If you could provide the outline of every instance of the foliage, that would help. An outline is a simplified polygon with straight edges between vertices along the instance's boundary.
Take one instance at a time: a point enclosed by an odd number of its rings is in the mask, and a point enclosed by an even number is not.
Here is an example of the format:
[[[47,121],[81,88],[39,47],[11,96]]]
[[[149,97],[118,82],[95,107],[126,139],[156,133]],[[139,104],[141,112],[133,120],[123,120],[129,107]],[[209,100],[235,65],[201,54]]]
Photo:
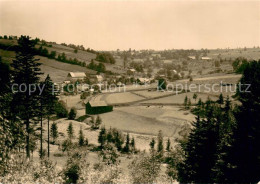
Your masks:
[[[115,64],[116,61],[115,60],[111,54],[107,52],[106,53],[104,52],[102,53],[97,53],[96,60],[101,62]]]
[[[87,68],[94,70],[98,72],[102,73],[106,72],[106,68],[104,64],[103,63],[99,63],[97,64],[92,60],[87,66]]]
[[[104,163],[105,162],[108,165],[114,164],[118,164],[118,160],[119,154],[116,147],[114,147],[116,146],[110,143],[106,143],[103,147],[99,155],[102,159]]]
[[[160,170],[160,162],[157,157],[157,156],[152,154],[148,156],[143,154],[141,154],[130,163],[129,166],[131,179],[133,183],[156,183],[156,178],[158,177]]]

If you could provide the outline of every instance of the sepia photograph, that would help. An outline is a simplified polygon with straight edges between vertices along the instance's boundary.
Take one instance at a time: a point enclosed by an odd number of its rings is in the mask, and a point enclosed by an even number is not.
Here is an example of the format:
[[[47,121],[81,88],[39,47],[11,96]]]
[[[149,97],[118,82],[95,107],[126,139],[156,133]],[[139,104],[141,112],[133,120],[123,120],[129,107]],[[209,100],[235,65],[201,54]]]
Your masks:
[[[0,184],[165,184],[200,183],[260,183],[260,0],[76,0],[0,0]]]

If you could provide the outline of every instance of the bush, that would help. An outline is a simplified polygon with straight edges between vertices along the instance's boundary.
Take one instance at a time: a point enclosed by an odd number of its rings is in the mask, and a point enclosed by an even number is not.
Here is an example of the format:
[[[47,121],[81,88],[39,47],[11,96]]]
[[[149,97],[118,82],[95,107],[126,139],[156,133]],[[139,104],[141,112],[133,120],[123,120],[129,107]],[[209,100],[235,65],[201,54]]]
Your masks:
[[[160,171],[160,163],[156,156],[156,155],[151,154],[153,155],[146,156],[143,154],[133,160],[131,164],[128,166],[130,170],[130,175],[132,178],[133,183],[155,183]]]

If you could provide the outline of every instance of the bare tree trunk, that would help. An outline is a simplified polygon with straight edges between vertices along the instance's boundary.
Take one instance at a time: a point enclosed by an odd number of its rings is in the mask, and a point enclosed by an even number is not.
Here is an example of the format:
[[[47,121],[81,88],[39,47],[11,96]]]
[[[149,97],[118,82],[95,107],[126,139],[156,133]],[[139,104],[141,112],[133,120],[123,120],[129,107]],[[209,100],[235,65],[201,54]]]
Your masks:
[[[48,157],[50,157],[50,139],[49,126],[49,114],[48,116]]]
[[[43,154],[42,156],[43,152],[43,130],[42,117],[42,113],[41,115],[41,121],[40,119],[41,123],[41,129],[40,142],[40,158],[42,158]]]
[[[29,136],[30,132],[29,128],[30,130],[29,125],[29,119],[27,119],[25,123],[26,123],[26,133],[27,131],[26,140],[26,156],[29,160],[30,156],[30,134]]]

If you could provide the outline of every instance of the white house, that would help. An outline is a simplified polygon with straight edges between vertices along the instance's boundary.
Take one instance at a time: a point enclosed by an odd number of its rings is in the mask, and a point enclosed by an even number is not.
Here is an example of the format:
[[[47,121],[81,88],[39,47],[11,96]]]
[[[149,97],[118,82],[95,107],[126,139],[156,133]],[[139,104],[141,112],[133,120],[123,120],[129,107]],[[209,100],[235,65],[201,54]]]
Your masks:
[[[189,59],[195,60],[197,58],[194,56],[188,56]]]
[[[202,60],[212,60],[212,58],[208,57],[201,57]]]

